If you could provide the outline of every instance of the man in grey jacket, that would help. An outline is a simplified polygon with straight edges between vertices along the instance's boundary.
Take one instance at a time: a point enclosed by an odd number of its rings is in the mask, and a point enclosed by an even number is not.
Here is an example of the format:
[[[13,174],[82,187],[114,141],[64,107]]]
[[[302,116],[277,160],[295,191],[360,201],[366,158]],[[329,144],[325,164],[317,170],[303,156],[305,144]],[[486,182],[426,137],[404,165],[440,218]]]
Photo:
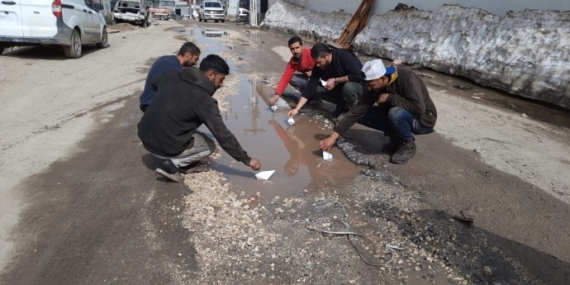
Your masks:
[[[181,180],[180,173],[190,173],[205,169],[200,164],[201,160],[207,158],[215,149],[215,143],[203,133],[196,131],[203,123],[211,132],[223,149],[234,158],[255,170],[259,170],[261,166],[259,160],[250,157],[241,146],[234,135],[227,128],[223,120],[216,100],[211,97],[218,88],[222,87],[225,77],[229,72],[229,67],[223,59],[216,55],[209,55],[201,61],[200,68],[187,68],[180,71],[173,71],[158,77],[152,82],[152,88],[156,90],[156,95],[151,106],[143,116],[138,125],[138,135],[146,149],[154,155],[165,160],[155,171],[172,181],[177,182]]]

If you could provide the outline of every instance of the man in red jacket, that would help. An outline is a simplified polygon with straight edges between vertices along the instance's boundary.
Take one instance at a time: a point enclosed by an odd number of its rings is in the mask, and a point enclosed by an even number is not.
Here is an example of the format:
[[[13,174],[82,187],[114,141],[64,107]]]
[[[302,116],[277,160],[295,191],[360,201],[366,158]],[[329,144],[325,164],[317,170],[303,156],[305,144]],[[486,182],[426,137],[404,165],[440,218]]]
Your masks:
[[[288,63],[279,83],[275,91],[275,96],[270,99],[271,105],[274,105],[282,94],[288,84],[291,84],[295,88],[301,91],[306,86],[312,70],[315,64],[311,55],[311,49],[308,47],[303,47],[303,43],[301,38],[297,36],[294,36],[288,40],[288,45],[292,54],[293,55]],[[301,73],[295,74],[296,71]]]

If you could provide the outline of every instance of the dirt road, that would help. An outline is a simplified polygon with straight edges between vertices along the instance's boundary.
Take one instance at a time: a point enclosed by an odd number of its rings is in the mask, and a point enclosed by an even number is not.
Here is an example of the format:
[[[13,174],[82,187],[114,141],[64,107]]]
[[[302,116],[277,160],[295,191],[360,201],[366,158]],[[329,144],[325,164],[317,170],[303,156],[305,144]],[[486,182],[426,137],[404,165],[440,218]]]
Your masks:
[[[186,186],[166,183],[152,172],[157,162],[142,149],[135,130],[141,115],[136,102],[150,62],[157,56],[174,53],[186,37],[198,43],[205,53],[219,53],[231,62],[233,78],[216,95],[229,123],[250,154],[258,156],[267,167],[282,167],[281,156],[266,154],[286,152],[279,139],[265,119],[267,95],[255,85],[260,82],[271,88],[285,64],[287,35],[227,24],[206,24],[199,29],[194,22],[167,22],[157,26],[109,35],[111,47],[104,50],[91,49],[79,60],[65,60],[58,52],[34,48],[15,51],[0,58],[0,95],[7,106],[1,116],[0,264],[0,284],[399,284],[566,284],[570,282],[570,222],[567,129],[536,121],[516,113],[462,97],[433,79],[429,89],[441,114],[434,134],[417,137],[420,150],[412,162],[398,167],[387,163],[388,156],[378,151],[383,135],[357,126],[349,134],[351,140],[338,145],[352,161],[364,165],[362,174],[341,183],[322,175],[322,164],[311,166],[312,152],[305,152],[300,172],[311,174],[277,177],[274,184],[256,184],[245,166],[236,165],[222,152],[214,171],[186,178]],[[301,117],[297,129],[288,129],[291,139],[306,144],[330,132],[330,122],[311,110]],[[338,231],[354,231],[365,237],[323,236],[314,230],[331,229]],[[452,218],[462,210],[475,217],[475,226],[470,228]],[[206,40],[201,32],[208,28],[226,30],[227,36]],[[271,116],[277,123],[285,120],[283,111]],[[338,175],[340,170],[334,164],[327,169]],[[339,165],[349,160],[336,153]]]

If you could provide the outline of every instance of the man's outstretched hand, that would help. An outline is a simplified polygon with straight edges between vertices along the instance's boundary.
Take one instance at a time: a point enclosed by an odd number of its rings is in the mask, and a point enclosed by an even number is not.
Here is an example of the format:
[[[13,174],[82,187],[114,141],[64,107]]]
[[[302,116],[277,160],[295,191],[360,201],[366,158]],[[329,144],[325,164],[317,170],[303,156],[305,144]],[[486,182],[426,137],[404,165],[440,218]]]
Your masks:
[[[329,151],[334,145],[336,141],[336,138],[331,135],[325,139],[320,141],[319,144],[321,150],[325,151]]]
[[[275,96],[270,99],[270,104],[271,106],[275,105],[278,101],[280,96],[278,95],[273,95]]]
[[[293,109],[289,111],[288,114],[288,118],[291,118],[295,116],[296,114],[297,116],[298,111],[297,109]]]
[[[248,166],[252,168],[252,170],[256,171],[260,169],[261,168],[261,164],[259,160],[255,158],[251,158],[250,162],[249,162]]]

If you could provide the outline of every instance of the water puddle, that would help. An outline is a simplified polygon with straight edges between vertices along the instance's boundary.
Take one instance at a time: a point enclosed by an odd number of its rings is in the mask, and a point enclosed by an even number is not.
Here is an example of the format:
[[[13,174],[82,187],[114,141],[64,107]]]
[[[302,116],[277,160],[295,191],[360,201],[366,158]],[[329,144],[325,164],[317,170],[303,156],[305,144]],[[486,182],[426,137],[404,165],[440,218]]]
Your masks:
[[[324,160],[318,145],[320,139],[327,135],[331,132],[322,130],[317,122],[308,117],[299,116],[293,126],[288,126],[286,113],[289,109],[287,105],[281,105],[275,113],[270,109],[268,100],[273,94],[273,89],[268,87],[265,83],[245,76],[240,76],[239,91],[238,95],[228,97],[230,105],[229,110],[222,114],[226,124],[238,139],[244,148],[250,155],[259,159],[262,163],[262,170],[276,170],[270,179],[266,181],[253,179],[255,173],[241,163],[234,160],[226,154],[212,164],[212,168],[224,173],[239,192],[244,191],[248,196],[258,192],[262,193],[261,200],[268,201],[277,196],[284,198],[311,192],[320,187],[330,185],[336,185],[348,182],[355,178],[359,172],[359,168],[352,163],[336,147],[331,151],[333,158],[332,162]]]
[[[195,28],[182,29],[176,30],[183,36],[187,36],[191,37],[193,42],[202,50],[202,55],[213,54],[217,54],[228,50],[227,41],[220,39],[229,35],[227,32],[220,30],[204,29],[195,27]]]
[[[262,164],[262,171],[276,170],[269,180],[255,180],[255,171],[235,160],[226,153],[212,163],[211,168],[223,173],[237,193],[244,192],[249,196],[255,196],[255,193],[260,192],[262,202],[270,201],[277,196],[281,198],[292,197],[310,193],[321,187],[349,182],[359,174],[360,169],[348,160],[337,147],[332,150],[333,162],[325,161],[319,148],[319,140],[327,136],[331,131],[322,130],[318,122],[304,116],[298,116],[294,125],[290,126],[287,122],[287,113],[290,108],[284,101],[280,101],[279,108],[275,113],[270,109],[269,100],[275,91],[263,82],[238,73],[229,58],[228,60],[233,76],[239,76],[236,95],[229,96],[225,99],[229,102],[228,111],[221,113],[226,124],[249,155],[259,159]],[[202,54],[216,54],[228,50],[227,41],[223,38],[229,34],[219,30],[208,30],[197,27],[191,27],[177,31],[188,37],[202,49]],[[201,131],[210,132],[203,126]]]

